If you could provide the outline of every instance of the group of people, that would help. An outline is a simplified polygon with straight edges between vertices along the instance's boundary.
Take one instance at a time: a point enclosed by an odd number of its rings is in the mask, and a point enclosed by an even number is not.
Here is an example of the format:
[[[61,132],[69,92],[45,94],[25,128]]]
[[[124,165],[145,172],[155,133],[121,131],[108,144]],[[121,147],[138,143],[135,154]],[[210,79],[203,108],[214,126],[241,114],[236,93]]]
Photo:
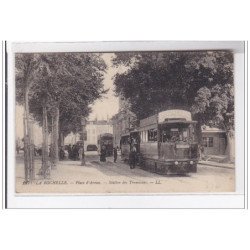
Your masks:
[[[81,146],[76,144],[72,145],[70,144],[68,145],[59,147],[59,159],[62,160],[66,160],[68,159],[76,161],[81,159],[80,155],[81,153]],[[135,144],[133,144],[132,143],[131,148],[129,155],[129,161],[130,169],[134,169],[137,164],[137,149]],[[106,162],[107,152],[105,145],[103,145],[101,146],[100,155],[100,161],[102,162]],[[118,146],[113,148],[113,160],[115,164],[117,162],[118,150],[119,149]],[[49,152],[49,156],[51,156],[51,148],[50,146]]]
[[[60,147],[59,150],[59,159],[62,160],[66,160],[68,159],[73,160],[75,161],[80,159],[80,152],[79,154],[81,147],[82,146],[75,144],[74,145],[68,144],[70,145]]]

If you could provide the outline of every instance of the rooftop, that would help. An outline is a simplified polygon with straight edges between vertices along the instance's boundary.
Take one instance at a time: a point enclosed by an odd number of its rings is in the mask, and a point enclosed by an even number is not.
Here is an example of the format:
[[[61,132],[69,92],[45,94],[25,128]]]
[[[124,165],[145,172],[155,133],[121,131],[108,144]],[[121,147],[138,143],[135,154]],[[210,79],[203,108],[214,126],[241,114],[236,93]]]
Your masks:
[[[205,125],[203,126],[202,127],[202,132],[209,132],[218,133],[222,133],[226,131],[219,128],[214,127],[210,127],[206,125]]]

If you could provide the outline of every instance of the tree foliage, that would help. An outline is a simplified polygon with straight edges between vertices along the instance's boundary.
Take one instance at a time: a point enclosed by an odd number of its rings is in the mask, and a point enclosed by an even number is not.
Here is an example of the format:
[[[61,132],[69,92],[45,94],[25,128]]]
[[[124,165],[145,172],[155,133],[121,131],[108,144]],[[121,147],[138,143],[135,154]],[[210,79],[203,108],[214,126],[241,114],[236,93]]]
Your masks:
[[[127,71],[121,74],[116,75],[114,81],[117,93],[128,99],[131,104],[131,111],[135,113],[139,119],[141,119],[166,109],[179,108],[192,111],[196,119],[206,124],[211,124],[228,129],[233,127],[234,104],[233,77],[233,54],[229,51],[205,51],[193,52],[154,52],[116,53],[113,63],[115,66],[124,65],[128,67]]]
[[[35,119],[41,124],[42,122],[42,106],[45,105],[51,113],[56,106],[60,111],[59,124],[60,122],[60,130],[65,136],[69,133],[78,131],[81,125],[81,116],[87,117],[90,111],[89,105],[102,96],[105,92],[103,84],[103,75],[106,68],[106,63],[101,59],[101,54],[95,53],[42,53],[38,54],[16,54],[16,99],[19,104],[23,104],[24,98],[24,90],[25,76],[24,72],[27,72],[34,77],[29,78],[31,82],[29,100],[30,111]],[[30,74],[27,69],[30,64]],[[49,120],[52,118],[49,115]]]

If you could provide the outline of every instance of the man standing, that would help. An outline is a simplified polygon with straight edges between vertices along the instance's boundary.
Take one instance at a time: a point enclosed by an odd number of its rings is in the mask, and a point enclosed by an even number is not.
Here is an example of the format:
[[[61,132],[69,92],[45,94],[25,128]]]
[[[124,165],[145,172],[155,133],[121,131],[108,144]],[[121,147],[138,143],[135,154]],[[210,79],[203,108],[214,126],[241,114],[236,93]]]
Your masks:
[[[117,159],[117,151],[118,147],[115,147],[113,150],[114,159],[114,163],[116,163]]]
[[[130,169],[134,169],[136,165],[136,149],[135,145],[132,145],[132,146],[129,156],[129,161]]]

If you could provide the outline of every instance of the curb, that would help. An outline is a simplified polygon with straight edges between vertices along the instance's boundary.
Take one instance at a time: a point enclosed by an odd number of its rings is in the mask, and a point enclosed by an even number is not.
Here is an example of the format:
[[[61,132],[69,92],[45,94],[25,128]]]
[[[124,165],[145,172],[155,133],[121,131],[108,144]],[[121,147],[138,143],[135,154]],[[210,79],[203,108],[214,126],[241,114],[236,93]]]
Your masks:
[[[204,162],[198,162],[198,164],[212,167],[226,168],[229,169],[235,169],[235,167],[226,166],[220,165],[216,165]]]

